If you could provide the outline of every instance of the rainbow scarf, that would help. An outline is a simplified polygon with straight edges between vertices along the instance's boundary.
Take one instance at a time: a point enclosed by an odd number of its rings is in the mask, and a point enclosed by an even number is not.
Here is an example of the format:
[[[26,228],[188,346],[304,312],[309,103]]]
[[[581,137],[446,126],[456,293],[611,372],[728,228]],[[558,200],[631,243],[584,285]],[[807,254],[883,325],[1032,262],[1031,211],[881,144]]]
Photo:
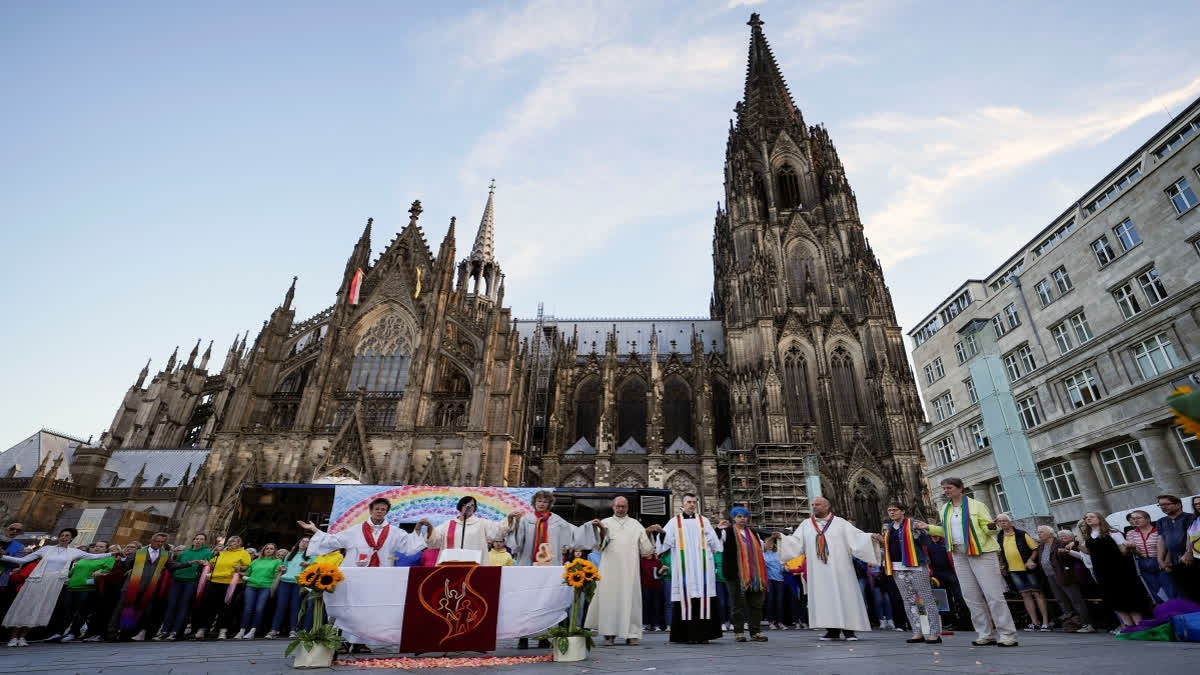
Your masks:
[[[689,564],[686,553],[686,540],[684,534],[682,513],[676,516],[676,540],[679,553],[676,564],[680,586],[680,596],[681,618],[685,620],[692,620],[692,615],[687,583]],[[696,514],[695,518],[699,530],[701,595],[700,600],[702,619],[710,619],[709,595],[707,591],[707,553],[704,521],[704,517]]]
[[[910,518],[905,518],[897,534],[900,538],[901,558],[901,564],[912,569],[919,566],[915,544],[915,540],[912,531]],[[893,572],[889,541],[885,541],[883,546],[885,557],[885,574],[891,576]],[[888,539],[895,528],[888,524]]]
[[[537,551],[542,543],[550,543],[549,536],[549,520],[551,513],[548,509],[545,513],[535,512],[535,516],[536,520],[534,536],[534,545],[532,550]]]
[[[980,555],[981,548],[979,543],[980,539],[970,515],[969,505],[971,498],[964,496],[962,501],[961,512],[962,527],[961,538],[965,553],[972,556]],[[949,535],[950,513],[952,502],[947,501],[943,507],[942,518],[943,526],[947,528],[947,535]],[[947,549],[952,551],[952,536],[946,536]]]
[[[149,558],[148,553],[149,547],[143,547],[135,554],[133,566],[126,587],[120,619],[120,630],[132,630],[136,628],[142,614],[155,599],[162,595],[170,581],[170,574],[163,574],[170,554],[165,548],[159,551],[159,555],[149,582],[143,588],[142,581],[144,572]]]
[[[762,591],[766,589],[767,583],[767,575],[764,556],[759,538],[747,527],[739,534],[735,526],[732,528],[738,547],[738,560],[739,578],[743,591]]]
[[[824,527],[820,526],[815,516],[811,516],[812,524],[817,534],[817,549],[816,553],[819,560],[823,563],[828,563],[829,548],[825,534],[834,521],[834,517],[831,513]]]

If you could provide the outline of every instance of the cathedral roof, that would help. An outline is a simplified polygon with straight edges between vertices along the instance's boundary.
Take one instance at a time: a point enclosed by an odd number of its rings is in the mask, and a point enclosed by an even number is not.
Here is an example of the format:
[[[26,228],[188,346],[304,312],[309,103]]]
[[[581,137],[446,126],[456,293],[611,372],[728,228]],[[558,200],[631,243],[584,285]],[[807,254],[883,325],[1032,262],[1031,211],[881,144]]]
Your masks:
[[[122,449],[114,450],[105,467],[104,474],[97,487],[132,487],[136,477],[141,474],[144,480],[142,487],[178,487],[185,474],[194,478],[211,451],[206,448],[186,448],[182,449]]]
[[[585,318],[551,320],[559,335],[566,339],[576,334],[578,338],[577,355],[585,355],[594,351],[604,354],[608,336],[615,331],[618,355],[634,352],[645,356],[650,353],[651,333],[652,327],[657,335],[657,350],[661,356],[668,354],[672,351],[671,341],[675,342],[675,352],[690,353],[693,328],[703,344],[704,353],[724,352],[724,336],[721,321],[704,318]],[[531,339],[536,331],[537,322],[533,319],[518,319],[517,329],[520,339]],[[544,326],[551,323],[544,321]]]
[[[60,455],[64,457],[54,478],[63,480],[70,479],[69,466],[73,459],[74,449],[86,443],[81,440],[61,433],[46,429],[42,429],[0,453],[0,477],[8,476],[12,470],[12,477],[32,477],[44,460],[52,464]]]

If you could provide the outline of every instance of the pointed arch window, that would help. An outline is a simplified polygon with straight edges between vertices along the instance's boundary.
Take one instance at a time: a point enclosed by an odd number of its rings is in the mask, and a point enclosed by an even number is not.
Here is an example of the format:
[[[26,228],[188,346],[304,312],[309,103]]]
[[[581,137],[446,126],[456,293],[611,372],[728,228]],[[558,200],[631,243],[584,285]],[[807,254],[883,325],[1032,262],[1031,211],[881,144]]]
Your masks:
[[[401,393],[404,389],[412,350],[410,337],[412,332],[398,316],[392,315],[383,318],[372,326],[363,337],[356,349],[348,385],[350,392],[364,389],[369,392],[382,392]]]
[[[618,393],[618,445],[631,437],[644,447],[646,443],[647,415],[647,387],[645,382],[638,377],[630,377],[621,386]]]
[[[600,378],[594,375],[584,380],[576,389],[575,398],[575,430],[571,442],[584,438],[594,447],[598,444],[597,437],[603,394]]]
[[[810,281],[813,262],[803,251],[798,251],[791,256],[789,261],[791,288],[791,297],[798,303],[802,303],[806,297],[807,287]]]
[[[880,497],[876,488],[870,481],[863,477],[859,479],[854,495],[855,507],[858,517],[855,524],[869,532],[878,531],[881,526],[881,514]]]
[[[778,172],[777,177],[777,181],[780,206],[783,208],[796,208],[801,206],[801,195],[798,177],[794,169],[789,165],[785,164]]]
[[[731,440],[732,428],[732,407],[729,389],[724,381],[718,378],[713,380],[712,387],[712,396],[713,442],[716,447],[722,447],[727,440]]]
[[[664,422],[663,437],[663,445],[671,445],[677,438],[681,438],[689,445],[693,444],[692,431],[692,405],[690,388],[684,379],[678,375],[672,375],[664,380],[662,405]]]
[[[844,348],[840,347],[834,351],[831,360],[831,365],[835,398],[839,419],[844,423],[859,422],[859,411],[856,382],[853,364],[849,354]]]
[[[768,212],[768,199],[766,185],[762,175],[756,173],[754,177],[754,182],[753,186],[754,192],[754,204],[758,211],[757,216],[762,219],[766,219]]]
[[[786,393],[786,403],[790,421],[794,424],[807,423],[812,421],[809,401],[809,395],[807,373],[807,362],[794,344],[784,356],[784,369]]]

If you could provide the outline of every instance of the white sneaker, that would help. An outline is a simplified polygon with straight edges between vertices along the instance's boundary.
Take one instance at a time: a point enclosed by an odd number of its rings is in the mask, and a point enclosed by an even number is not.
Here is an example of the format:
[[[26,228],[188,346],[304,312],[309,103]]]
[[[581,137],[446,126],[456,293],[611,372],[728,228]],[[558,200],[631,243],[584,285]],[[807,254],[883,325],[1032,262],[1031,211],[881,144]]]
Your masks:
[[[1075,631],[1077,633],[1092,633],[1097,632],[1095,628],[1089,625],[1085,624]]]
[[[174,632],[172,632],[168,634],[163,638],[165,641],[176,641],[177,639],[177,634]]]
[[[142,641],[146,640],[146,630],[141,630],[135,635],[131,638],[131,641]]]
[[[272,630],[266,634],[264,639],[278,639],[279,635],[278,631]]]
[[[253,628],[252,630],[247,631],[243,634],[242,639],[247,640],[251,640],[255,638],[256,632]]]
[[[93,643],[100,642],[104,639],[99,635],[95,635],[85,638],[82,642]]]
[[[18,645],[18,640],[17,638],[13,638],[8,641],[7,646],[8,647],[17,647]]]
[[[244,639],[245,635],[245,629],[239,629],[237,633],[232,638],[236,640],[240,639]],[[224,631],[222,631],[222,639],[224,636]]]
[[[295,639],[299,638],[297,632],[293,630],[294,631],[290,631],[289,635],[289,639]]]
[[[16,646],[19,647],[29,647],[28,643],[25,638],[19,638],[18,637]]]
[[[62,643],[67,643],[72,641],[76,638],[75,637],[74,635],[68,633],[68,634],[64,635],[61,640]]]
[[[202,628],[197,630],[194,635],[194,639],[199,640],[203,640],[206,635],[206,629]]]
[[[224,640],[228,638],[227,629],[222,628],[219,631],[217,639],[220,640]]]

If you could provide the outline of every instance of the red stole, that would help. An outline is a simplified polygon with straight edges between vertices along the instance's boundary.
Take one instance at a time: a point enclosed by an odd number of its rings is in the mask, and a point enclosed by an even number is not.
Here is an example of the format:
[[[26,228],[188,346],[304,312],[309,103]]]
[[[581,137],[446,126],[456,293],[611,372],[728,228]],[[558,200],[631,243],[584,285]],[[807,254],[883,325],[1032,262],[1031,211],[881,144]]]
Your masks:
[[[548,509],[546,512],[535,512],[536,521],[534,539],[533,551],[539,551],[541,543],[549,543],[549,520],[551,513]]]
[[[391,527],[385,523],[382,530],[378,542],[374,539],[371,525],[369,520],[362,523],[362,533],[367,544],[371,548],[372,552],[368,567],[380,567],[379,551],[386,541]]]

